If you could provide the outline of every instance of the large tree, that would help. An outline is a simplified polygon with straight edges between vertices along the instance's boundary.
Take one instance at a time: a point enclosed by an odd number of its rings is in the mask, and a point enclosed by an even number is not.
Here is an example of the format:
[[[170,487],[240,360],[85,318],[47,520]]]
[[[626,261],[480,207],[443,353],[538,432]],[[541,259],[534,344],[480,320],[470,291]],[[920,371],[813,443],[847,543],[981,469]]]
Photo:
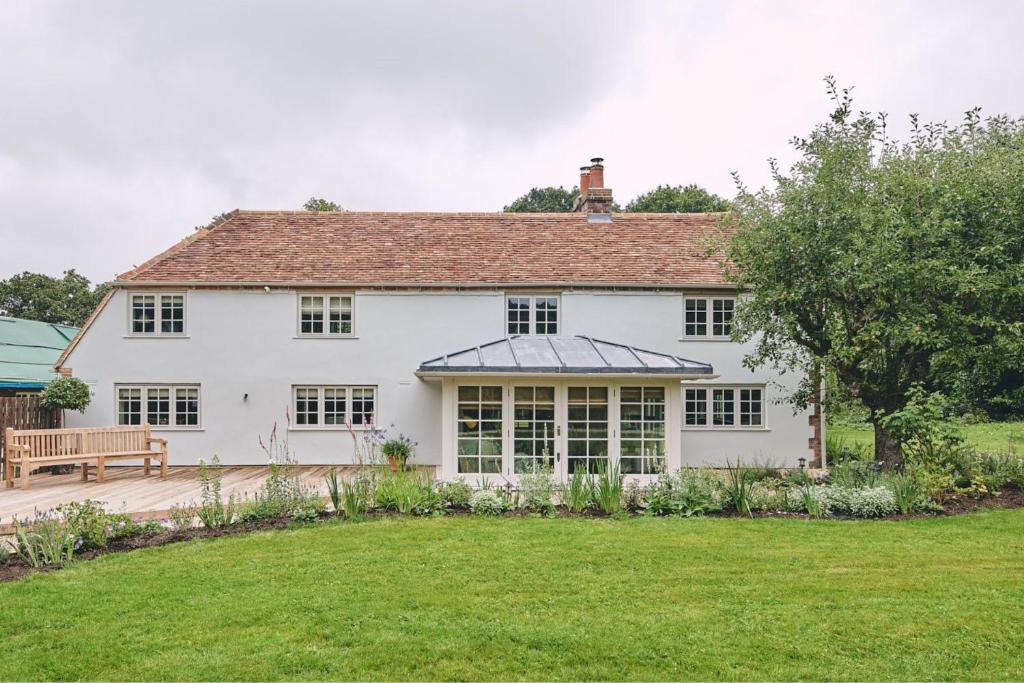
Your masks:
[[[312,197],[303,204],[303,209],[307,211],[344,211],[343,207],[333,201],[322,198]]]
[[[660,185],[653,190],[636,197],[625,206],[624,211],[629,212],[662,213],[687,213],[722,212],[730,210],[732,206],[729,201],[695,184],[683,186]]]
[[[516,199],[509,205],[504,207],[504,212],[549,213],[570,212],[574,201],[578,195],[578,188],[574,187],[570,190],[560,187],[533,188],[524,195]]]
[[[727,249],[738,284],[751,294],[738,311],[739,336],[756,344],[745,362],[752,366],[768,364],[803,370],[807,378],[792,399],[804,405],[815,390],[813,369],[827,368],[867,407],[875,430],[875,456],[890,466],[902,464],[901,446],[884,426],[883,417],[905,407],[907,391],[917,383],[930,390],[944,389],[980,366],[994,372],[1024,364],[1024,121],[998,117],[982,120],[977,109],[967,112],[962,125],[922,124],[914,117],[909,141],[901,143],[887,136],[885,117],[855,112],[849,90],[838,90],[830,77],[827,87],[836,107],[829,120],[792,143],[801,157],[786,174],[772,161],[773,187],[753,192],[741,183],[730,228],[737,230]]]
[[[72,269],[64,272],[63,278],[56,278],[43,274],[24,272],[0,282],[0,310],[4,315],[32,320],[76,326],[80,326],[99,302],[109,285],[101,284],[93,288],[89,280]]]

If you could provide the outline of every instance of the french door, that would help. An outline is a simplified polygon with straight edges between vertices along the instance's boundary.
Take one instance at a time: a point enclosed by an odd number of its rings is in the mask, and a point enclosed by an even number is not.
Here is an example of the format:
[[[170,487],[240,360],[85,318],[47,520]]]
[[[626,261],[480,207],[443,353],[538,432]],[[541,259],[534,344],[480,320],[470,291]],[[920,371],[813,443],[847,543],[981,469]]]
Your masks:
[[[667,469],[669,456],[679,443],[671,435],[680,428],[672,413],[680,411],[678,391],[673,384],[636,381],[545,380],[540,378],[504,381],[459,382],[453,387],[455,427],[453,476],[471,481],[516,481],[520,475],[548,465],[556,477],[564,482],[576,472],[594,474],[617,465],[623,475],[651,476]]]

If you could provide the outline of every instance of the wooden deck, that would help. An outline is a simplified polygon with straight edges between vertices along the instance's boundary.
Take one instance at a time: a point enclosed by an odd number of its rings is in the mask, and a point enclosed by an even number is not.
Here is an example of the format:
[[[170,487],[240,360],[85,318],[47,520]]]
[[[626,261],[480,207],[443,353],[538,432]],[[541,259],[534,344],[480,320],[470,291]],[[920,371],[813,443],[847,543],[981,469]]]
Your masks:
[[[167,479],[161,480],[156,472],[144,477],[141,467],[107,467],[106,481],[99,483],[94,481],[82,482],[77,468],[72,474],[53,475],[45,473],[33,474],[31,488],[25,491],[18,489],[0,489],[0,533],[10,532],[13,517],[24,518],[33,516],[36,510],[50,510],[63,503],[88,499],[104,501],[110,511],[127,511],[137,519],[161,518],[173,505],[199,501],[200,491],[197,467],[170,467]],[[225,500],[233,493],[240,497],[258,490],[268,474],[268,468],[259,466],[224,466],[223,471],[222,496]],[[324,478],[330,466],[297,466],[298,475],[309,487],[315,487],[323,496],[327,494]],[[355,468],[338,467],[340,474],[350,474]]]

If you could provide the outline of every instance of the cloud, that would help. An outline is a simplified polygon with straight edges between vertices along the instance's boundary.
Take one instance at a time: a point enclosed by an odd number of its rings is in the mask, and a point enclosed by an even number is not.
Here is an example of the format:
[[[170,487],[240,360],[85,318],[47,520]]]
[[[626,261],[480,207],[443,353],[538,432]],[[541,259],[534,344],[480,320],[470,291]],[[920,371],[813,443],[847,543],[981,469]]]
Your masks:
[[[532,185],[574,184],[578,166],[597,153],[608,158],[608,180],[621,202],[659,183],[699,182],[722,194],[731,192],[730,170],[739,170],[755,184],[765,181],[767,156],[787,157],[786,139],[805,131],[828,112],[820,77],[829,72],[857,87],[858,105],[899,115],[918,110],[927,118],[952,118],[976,103],[991,111],[1022,112],[1024,66],[1013,33],[1024,17],[1024,6],[1012,2],[967,6],[960,3],[660,2],[213,2],[47,2],[5,2],[0,23],[0,219],[0,278],[24,269],[55,273],[70,267],[102,280],[150,257],[217,213],[234,208],[298,208],[309,195],[324,195],[352,209],[496,210]]]

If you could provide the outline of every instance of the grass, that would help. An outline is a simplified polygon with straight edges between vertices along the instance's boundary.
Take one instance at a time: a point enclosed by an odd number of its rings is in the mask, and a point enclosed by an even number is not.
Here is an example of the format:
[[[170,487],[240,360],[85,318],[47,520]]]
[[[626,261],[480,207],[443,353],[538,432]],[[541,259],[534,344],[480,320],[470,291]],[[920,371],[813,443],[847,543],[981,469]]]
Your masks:
[[[0,679],[216,680],[336,679],[1024,679],[1024,510],[1003,510],[958,517],[894,522],[841,522],[770,519],[559,519],[409,518],[354,524],[339,523],[193,542],[110,556],[0,587]]]
[[[1014,453],[1024,454],[1024,422],[993,422],[987,423],[964,425],[964,434],[968,443],[984,453],[1007,453],[1011,447]],[[873,435],[872,426],[865,424],[837,424],[827,426],[829,434],[842,440],[848,444],[865,444],[873,448]]]

